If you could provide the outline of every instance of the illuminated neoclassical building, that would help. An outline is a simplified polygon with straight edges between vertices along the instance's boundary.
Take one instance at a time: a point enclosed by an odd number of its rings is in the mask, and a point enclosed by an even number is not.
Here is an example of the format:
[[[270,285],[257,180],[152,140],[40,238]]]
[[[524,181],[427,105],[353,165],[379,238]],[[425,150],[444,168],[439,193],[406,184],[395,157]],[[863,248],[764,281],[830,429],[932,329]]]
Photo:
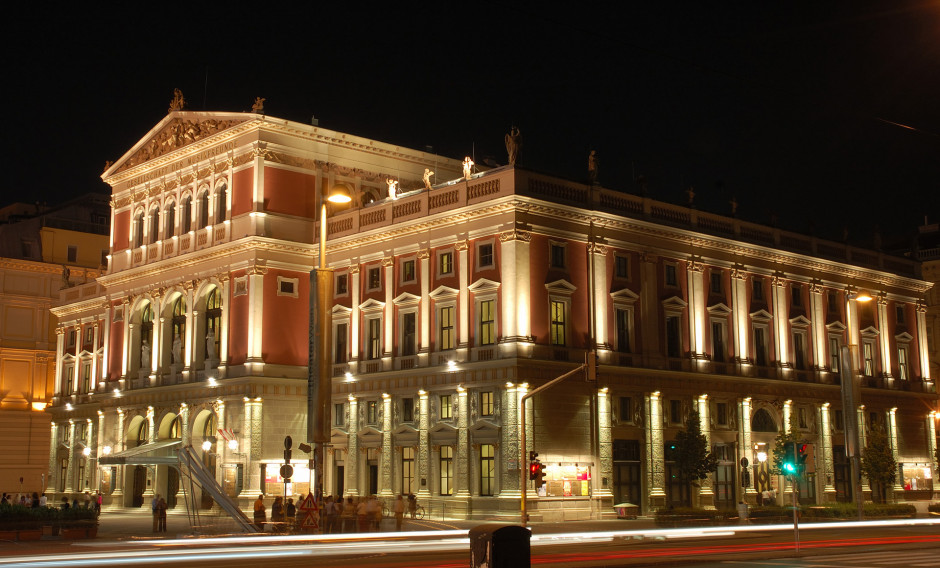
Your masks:
[[[529,390],[576,367],[596,347],[599,361],[596,384],[579,375],[532,399],[527,406],[526,451],[537,451],[548,473],[542,488],[526,482],[533,519],[576,519],[610,514],[612,503],[633,502],[646,511],[688,500],[688,488],[675,484],[669,445],[692,409],[700,411],[707,438],[721,459],[719,470],[694,497],[707,506],[729,507],[741,499],[755,500],[755,486],[742,490],[740,458],[749,458],[755,482],[779,483],[762,472],[759,454],[770,452],[777,431],[791,426],[816,446],[816,472],[801,488],[804,500],[850,499],[840,396],[839,347],[859,344],[864,426],[886,425],[903,470],[896,489],[911,498],[932,495],[937,399],[927,360],[923,298],[930,285],[916,277],[914,262],[507,166],[464,176],[460,161],[257,114],[173,111],[102,175],[113,189],[111,258],[97,296],[55,308],[64,329],[95,329],[88,357],[94,381],[82,383],[73,352],[60,342],[50,471],[62,491],[101,486],[114,506],[136,506],[153,492],[179,496],[181,484],[173,470],[140,456],[170,456],[178,444],[194,445],[226,491],[243,500],[285,491],[278,474],[286,434],[299,441],[305,434],[309,272],[315,261],[316,194],[341,183],[353,194],[353,205],[329,211],[327,263],[334,270],[332,438],[324,476],[327,493],[349,495],[414,493],[430,510],[450,516],[510,515],[520,507],[520,397]],[[308,489],[307,457],[294,450],[293,493]],[[72,460],[81,444],[99,464],[79,477]],[[861,289],[877,299],[864,305],[846,297]],[[400,182],[393,198],[388,180]],[[424,170],[436,172],[425,187]]]

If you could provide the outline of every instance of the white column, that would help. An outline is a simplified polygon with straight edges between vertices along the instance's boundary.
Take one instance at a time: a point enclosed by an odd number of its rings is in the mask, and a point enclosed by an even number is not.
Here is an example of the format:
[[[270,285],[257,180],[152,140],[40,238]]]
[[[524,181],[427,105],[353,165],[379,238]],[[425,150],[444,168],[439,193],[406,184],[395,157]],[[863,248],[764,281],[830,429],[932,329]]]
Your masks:
[[[900,463],[898,435],[896,416],[897,408],[893,407],[888,411],[887,418],[887,427],[888,439],[892,452],[894,458],[897,463]],[[895,492],[904,492],[903,480],[895,471],[895,484],[893,488]],[[930,461],[933,462],[932,458]]]
[[[607,262],[607,246],[594,244],[590,255],[591,267],[593,274],[593,301],[595,328],[594,332],[598,348],[611,349],[608,335],[608,305],[610,298],[608,293]]]
[[[598,390],[597,401],[599,468],[594,483],[593,497],[602,499],[614,497],[610,489],[613,483],[612,429],[612,418],[611,403],[607,387]]]
[[[231,451],[227,446],[226,440],[221,436],[214,433],[216,440],[215,448],[211,450],[222,457],[218,465],[232,461]],[[226,403],[220,399],[213,404],[213,409],[216,414],[218,429],[226,429]],[[223,468],[217,466],[215,473],[216,480],[221,487],[223,480]],[[240,494],[235,496],[237,498]]]
[[[349,364],[351,373],[356,373],[361,356],[360,327],[361,320],[360,313],[360,272],[358,262],[351,265],[349,272],[351,282],[349,283],[351,295],[351,313],[350,324],[351,328],[350,354]],[[422,301],[427,297],[425,293]],[[346,468],[350,467],[347,463]]]
[[[689,333],[692,359],[702,359],[707,356],[704,341],[705,309],[706,299],[704,285],[704,267],[693,258],[689,260],[687,269],[689,322],[690,328]]]
[[[131,347],[130,343],[132,326],[130,322],[131,316],[129,309],[129,303],[125,300],[122,304],[123,329],[122,348],[122,359],[121,374],[122,378],[126,378],[128,374],[129,370],[131,354],[130,351]],[[126,388],[130,384],[125,384]]]
[[[789,320],[788,315],[787,289],[786,282],[781,276],[773,276],[771,290],[772,296],[772,307],[774,320],[776,357],[778,366],[786,368],[790,367],[788,327]]]
[[[830,403],[826,402],[817,406],[818,428],[819,435],[817,445],[818,450],[814,452],[817,458],[817,479],[822,478],[824,485],[823,492],[826,497],[823,502],[835,501],[834,470],[830,409]]]
[[[467,350],[469,345],[470,335],[469,282],[468,244],[464,241],[460,241],[456,247],[458,253],[459,261],[457,265],[459,286],[457,314],[458,332],[457,341],[458,361],[468,361]]]
[[[392,370],[392,356],[394,344],[394,335],[395,319],[394,315],[395,305],[393,301],[396,284],[394,276],[394,257],[384,257],[382,263],[385,274],[385,305],[383,321],[384,340],[383,341],[383,368],[386,370]]]
[[[647,484],[649,491],[649,509],[658,508],[665,505],[665,477],[663,420],[661,394],[659,390],[645,395],[646,410],[645,414],[646,454]]]
[[[430,475],[430,444],[428,428],[429,428],[429,406],[428,395],[426,391],[420,389],[419,394],[419,445],[417,455],[417,477],[418,491],[416,495],[426,500],[430,497],[430,488],[431,484]]]
[[[710,408],[707,394],[702,394],[697,399],[697,406],[699,414],[701,431],[706,441],[706,448],[711,452]],[[707,502],[702,504],[714,506],[714,492],[713,488],[714,478],[709,476],[700,481],[700,496],[706,498]]]
[[[248,304],[248,332],[247,363],[263,363],[262,352],[263,312],[263,287],[266,270],[263,266],[256,265],[247,269],[249,293]]]
[[[430,252],[425,249],[417,253],[421,263],[420,278],[421,295],[419,303],[420,327],[419,331],[420,335],[420,341],[418,349],[419,366],[426,367],[429,361],[430,343],[430,283],[431,277]]]
[[[125,427],[125,415],[123,409],[117,407],[116,411],[117,415],[117,438],[113,447],[113,452],[124,451],[126,441]],[[123,505],[123,500],[124,476],[125,466],[119,465],[115,467],[116,474],[113,482],[114,488],[112,503]]]
[[[751,427],[751,410],[752,400],[749,396],[738,401],[738,446],[740,454],[738,458],[739,463],[741,458],[745,458],[752,459],[751,448],[752,448]],[[757,480],[752,476],[751,485],[746,489],[745,493],[756,494],[755,486]]]
[[[67,382],[63,372],[64,351],[65,339],[65,328],[57,327],[55,331],[56,335],[56,356],[55,363],[57,388],[54,391],[62,396],[67,396],[72,393],[66,392],[66,386]]]
[[[731,305],[734,340],[734,360],[739,363],[746,362],[748,358],[747,346],[749,335],[748,319],[749,305],[747,299],[747,275],[742,265],[731,271]]]
[[[75,351],[73,354],[75,358],[75,363],[73,371],[74,378],[73,381],[73,390],[71,394],[78,392],[81,384],[81,372],[82,362],[80,356],[83,342],[82,329],[81,325],[77,325],[75,328],[76,338]]]
[[[110,359],[110,335],[113,318],[113,309],[109,301],[102,318],[104,327],[103,332],[102,355],[101,359],[102,363],[99,368],[100,372],[99,377],[95,380],[107,381],[109,375]]]
[[[455,496],[461,498],[470,498],[470,469],[469,465],[470,459],[469,453],[471,448],[469,442],[469,413],[468,394],[465,388],[458,386],[457,423],[457,446],[455,450],[455,477],[454,482]]]
[[[344,470],[345,480],[345,490],[347,495],[355,497],[359,495],[358,487],[359,481],[359,455],[358,434],[359,422],[358,401],[353,395],[348,396],[349,412],[347,451]]]
[[[917,346],[916,346],[920,367],[921,377],[925,380],[930,379],[929,349],[926,321],[925,317],[927,308],[923,302],[919,302],[915,308],[916,325],[917,335]]]
[[[937,430],[936,425],[938,417],[940,417],[940,412],[936,411],[931,411],[927,417],[927,441],[928,457],[936,457],[937,445]],[[932,472],[932,478],[937,484],[938,476],[937,460],[930,460],[930,465]],[[935,485],[934,492],[938,491]]]
[[[783,429],[786,434],[790,434],[792,429],[792,415],[793,411],[792,404],[792,400],[788,399],[784,401],[783,408]]]
[[[501,461],[497,464],[500,477],[499,484],[499,498],[510,499],[521,499],[519,468],[525,467],[525,463],[520,463],[520,432],[518,396],[516,387],[508,382],[506,388],[503,392],[503,402],[501,412],[501,442],[499,448]]]
[[[228,344],[230,319],[230,278],[228,273],[218,275],[218,279],[220,283],[221,304],[220,331],[220,353],[218,354],[220,361],[220,372],[227,366],[228,358]],[[226,192],[230,196],[232,192],[230,189]]]
[[[92,355],[92,366],[90,380],[90,391],[98,391],[99,363],[99,359],[97,351],[97,347],[99,343],[99,324],[97,320],[93,324],[93,343],[91,351]]]
[[[530,275],[529,244],[531,237],[531,232],[516,229],[504,232],[499,234],[500,248],[501,295],[499,300],[502,304],[502,338],[513,343],[503,348],[509,356],[518,353],[519,341],[528,343],[531,333]]]
[[[51,422],[50,429],[50,441],[48,461],[48,469],[46,478],[47,482],[45,487],[41,488],[44,490],[51,488],[53,494],[58,489],[58,485],[55,483],[59,470],[57,462],[57,448],[58,424],[55,422]]]
[[[392,472],[393,455],[392,438],[392,399],[391,395],[383,392],[382,397],[383,410],[382,429],[381,484],[380,495],[385,498],[390,499],[393,497]]]
[[[247,480],[245,484],[249,494],[257,493],[260,489],[260,462],[262,455],[263,434],[262,429],[262,401],[260,397],[253,399],[244,397],[244,418],[242,431],[244,450],[247,459],[246,470],[243,475]]]
[[[827,364],[827,359],[825,355],[827,351],[825,312],[822,299],[823,295],[823,288],[817,283],[813,283],[810,287],[810,304],[813,335],[813,347],[814,369],[821,370],[825,368]],[[839,372],[836,368],[832,372]]]
[[[75,491],[74,484],[74,474],[75,456],[74,452],[75,440],[75,423],[73,419],[69,419],[69,434],[67,448],[68,463],[67,468],[65,488],[65,493],[70,493]]]
[[[883,293],[876,296],[875,300],[877,303],[877,322],[879,333],[879,342],[882,364],[883,377],[892,378],[892,356],[890,344],[890,338],[887,314],[887,303],[886,294]]]

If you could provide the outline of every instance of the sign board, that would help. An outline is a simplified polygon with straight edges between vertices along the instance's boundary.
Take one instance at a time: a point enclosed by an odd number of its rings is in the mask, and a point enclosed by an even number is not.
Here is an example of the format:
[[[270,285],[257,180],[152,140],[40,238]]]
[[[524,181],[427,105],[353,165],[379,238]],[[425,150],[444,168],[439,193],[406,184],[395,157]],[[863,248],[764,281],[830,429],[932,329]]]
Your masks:
[[[308,511],[305,516],[301,524],[302,528],[318,530],[319,528],[319,515],[315,513]]]
[[[308,494],[300,503],[297,508],[303,511],[311,511],[318,512],[319,510],[318,506],[312,494]]]
[[[288,480],[292,477],[293,471],[293,467],[289,464],[283,464],[280,469],[280,476],[286,480]]]

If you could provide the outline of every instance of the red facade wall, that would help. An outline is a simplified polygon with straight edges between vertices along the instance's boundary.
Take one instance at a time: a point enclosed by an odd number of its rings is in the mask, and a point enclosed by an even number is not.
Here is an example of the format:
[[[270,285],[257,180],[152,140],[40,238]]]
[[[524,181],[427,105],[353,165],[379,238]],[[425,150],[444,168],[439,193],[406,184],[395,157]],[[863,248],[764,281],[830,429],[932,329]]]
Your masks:
[[[129,247],[130,223],[130,210],[123,211],[114,215],[114,224],[112,228],[114,236],[113,252],[124,250]]]
[[[277,168],[266,167],[264,173],[264,189],[265,211],[275,213],[280,213],[311,218],[315,216],[316,210],[315,176]]]
[[[230,365],[236,365],[243,364],[246,360],[248,332],[248,316],[249,294],[235,296],[236,278],[246,275],[244,271],[232,273],[232,295],[230,299],[229,316],[229,333],[228,360]]]
[[[109,339],[110,343],[108,352],[109,356],[107,376],[109,380],[116,380],[120,379],[122,371],[123,351],[123,343],[124,321],[112,321]],[[123,315],[125,318],[130,316],[126,311]]]
[[[264,278],[263,306],[264,314],[262,343],[263,361],[270,364],[297,365],[306,365],[309,357],[309,299],[310,287],[308,274],[273,269],[269,269]],[[299,280],[296,286],[297,296],[278,295],[278,276]]]
[[[253,191],[254,167],[236,172],[233,176],[232,183],[232,203],[231,207],[232,217],[251,212],[253,203],[252,197]]]

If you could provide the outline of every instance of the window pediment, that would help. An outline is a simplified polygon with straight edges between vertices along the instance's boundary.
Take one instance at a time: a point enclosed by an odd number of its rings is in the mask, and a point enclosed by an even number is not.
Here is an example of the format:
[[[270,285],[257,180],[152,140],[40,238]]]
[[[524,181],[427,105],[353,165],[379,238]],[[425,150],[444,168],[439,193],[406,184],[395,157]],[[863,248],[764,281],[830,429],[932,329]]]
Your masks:
[[[895,336],[896,341],[901,342],[910,342],[913,340],[913,336],[906,332],[903,332]]]
[[[348,316],[352,312],[351,308],[345,306],[339,305],[334,305],[331,312],[334,317],[339,316]]]
[[[561,279],[545,284],[545,287],[550,294],[570,296],[577,290],[576,286],[564,279]]]
[[[639,299],[638,295],[628,288],[624,288],[610,293],[610,297],[615,304],[634,304]]]
[[[661,301],[662,305],[665,309],[674,309],[672,310],[682,309],[686,308],[689,304],[681,298],[677,296],[672,296]]]
[[[730,314],[732,310],[731,311],[730,307],[723,303],[718,303],[711,306],[707,307],[708,314],[715,316],[726,316]]]
[[[393,304],[397,306],[409,306],[416,305],[420,303],[420,296],[405,292],[393,299]]]
[[[446,286],[440,286],[429,294],[429,297],[435,300],[455,298],[458,294],[459,291],[453,288]]]
[[[417,429],[410,425],[406,424],[402,424],[396,429],[392,431],[393,435],[398,436],[416,436],[420,433]]]
[[[809,319],[802,315],[789,319],[791,326],[798,327],[808,327],[812,324]]]
[[[842,333],[846,330],[846,326],[838,321],[836,321],[826,325],[826,329],[830,332],[835,333]]]
[[[370,299],[360,304],[359,308],[364,312],[374,312],[383,310],[385,306],[385,302],[382,302],[375,299]]]
[[[499,427],[491,421],[483,419],[480,419],[470,426],[469,430],[474,433],[488,433],[486,432],[498,433]]]
[[[375,428],[371,426],[365,426],[358,431],[357,435],[360,441],[367,442],[371,441],[376,442],[381,440],[382,436],[382,432]]]
[[[879,330],[873,327],[872,325],[861,330],[859,333],[864,337],[872,338],[876,337],[880,334]]]
[[[771,314],[765,310],[761,309],[756,311],[749,314],[752,321],[759,322],[770,322],[773,318]]]
[[[468,288],[471,292],[476,293],[494,292],[500,287],[500,283],[485,278],[481,278],[472,284]]]

